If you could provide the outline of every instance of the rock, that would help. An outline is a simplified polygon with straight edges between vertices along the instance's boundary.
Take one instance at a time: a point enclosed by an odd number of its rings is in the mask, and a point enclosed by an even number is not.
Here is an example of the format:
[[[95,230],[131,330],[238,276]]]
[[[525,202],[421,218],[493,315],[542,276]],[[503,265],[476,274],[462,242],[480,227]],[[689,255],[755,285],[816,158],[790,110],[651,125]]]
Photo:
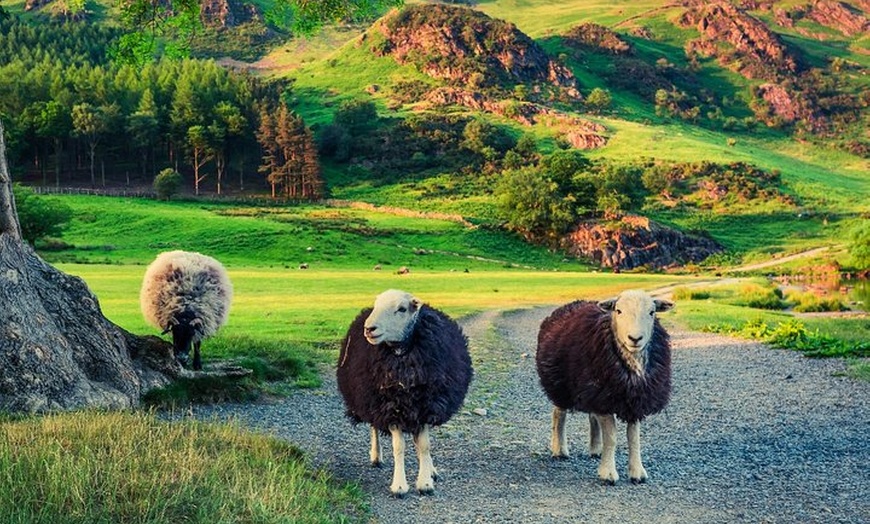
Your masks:
[[[536,42],[508,22],[491,18],[482,12],[463,7],[435,4],[411,5],[384,19],[377,27],[387,41],[381,46],[372,48],[380,56],[391,56],[399,63],[413,63],[424,73],[434,78],[447,80],[454,85],[477,86],[528,83],[547,84],[560,89],[571,98],[580,98],[573,73],[566,67],[552,60]]]
[[[488,410],[485,408],[475,408],[473,411],[474,414],[484,417],[488,415]]]
[[[564,36],[564,42],[570,46],[588,48],[604,51],[616,55],[634,55],[634,50],[630,43],[624,40],[615,32],[603,26],[590,22],[586,22],[569,30]]]
[[[575,230],[563,239],[563,245],[569,253],[576,256],[590,259],[604,267],[619,269],[631,269],[643,266],[657,269],[677,266],[681,264],[700,261],[724,249],[711,239],[690,236],[678,231],[657,224],[644,217],[636,216],[625,216],[616,224],[610,224],[597,221],[588,221],[580,223]]]
[[[823,0],[811,3],[807,8],[806,17],[817,22],[822,25],[836,30],[847,36],[851,36],[865,34],[870,31],[870,20],[856,9],[843,2],[828,0]]]
[[[700,2],[691,6],[678,20],[683,27],[695,27],[701,35],[699,39],[687,42],[687,53],[697,53],[703,56],[716,56],[724,64],[732,67],[745,77],[752,79],[774,80],[784,75],[792,75],[801,69],[797,58],[775,33],[768,28],[766,24],[730,3],[718,1],[714,2]],[[720,44],[728,44],[732,49],[727,50]]]

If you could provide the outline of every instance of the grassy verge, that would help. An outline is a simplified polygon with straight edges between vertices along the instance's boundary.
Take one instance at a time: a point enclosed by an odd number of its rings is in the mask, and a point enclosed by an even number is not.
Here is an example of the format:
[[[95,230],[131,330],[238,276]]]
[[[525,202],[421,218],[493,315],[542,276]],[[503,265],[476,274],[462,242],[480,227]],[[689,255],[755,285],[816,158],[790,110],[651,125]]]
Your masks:
[[[775,347],[798,351],[809,357],[841,357],[850,359],[848,374],[860,379],[870,379],[870,322],[866,316],[847,317],[799,316],[790,311],[784,311],[786,307],[795,309],[812,300],[803,294],[783,294],[757,280],[739,285],[676,288],[673,295],[678,304],[675,320],[690,329],[727,334],[762,341]],[[833,305],[826,310],[838,311]],[[837,307],[843,305],[837,298]]]
[[[33,523],[135,522],[139,523],[292,522],[301,523],[364,522],[366,510],[360,492],[352,486],[338,484],[325,473],[312,470],[298,449],[277,439],[251,434],[231,424],[218,425],[191,421],[168,423],[144,413],[80,413],[7,420],[0,423],[0,466],[4,487],[0,492],[0,514],[4,523]]]

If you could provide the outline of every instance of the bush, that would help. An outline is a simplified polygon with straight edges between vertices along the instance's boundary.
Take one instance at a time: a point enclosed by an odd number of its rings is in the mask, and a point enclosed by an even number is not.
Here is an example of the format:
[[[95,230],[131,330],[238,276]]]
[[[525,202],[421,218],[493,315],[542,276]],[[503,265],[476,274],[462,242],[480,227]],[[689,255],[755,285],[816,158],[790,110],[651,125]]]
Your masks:
[[[870,220],[864,219],[850,232],[849,253],[857,269],[862,270],[870,268]]]
[[[171,168],[168,168],[161,171],[154,179],[153,186],[159,199],[170,200],[172,196],[176,195],[179,191],[183,182],[182,177],[178,172]]]
[[[575,219],[573,199],[564,193],[557,183],[534,168],[525,168],[505,172],[495,189],[500,215],[506,220],[509,229],[519,232],[528,240],[554,245],[573,223]]]
[[[590,93],[586,99],[586,106],[588,110],[597,113],[610,108],[612,103],[612,98],[608,90],[600,88],[594,88]]]
[[[835,297],[823,298],[809,292],[792,292],[787,295],[788,301],[794,304],[793,310],[797,312],[826,312],[845,311],[847,309],[841,300]]]
[[[787,304],[782,300],[783,296],[781,291],[777,288],[764,286],[756,284],[746,284],[739,289],[736,304],[747,307],[759,309],[776,310],[781,310],[786,308]]]
[[[23,238],[31,244],[35,244],[36,241],[50,236],[59,236],[68,222],[72,217],[72,209],[64,203],[55,200],[37,196],[30,188],[15,183],[13,191]]]
[[[692,288],[682,286],[674,288],[672,295],[674,300],[705,300],[711,298],[711,293],[709,290],[701,288]]]

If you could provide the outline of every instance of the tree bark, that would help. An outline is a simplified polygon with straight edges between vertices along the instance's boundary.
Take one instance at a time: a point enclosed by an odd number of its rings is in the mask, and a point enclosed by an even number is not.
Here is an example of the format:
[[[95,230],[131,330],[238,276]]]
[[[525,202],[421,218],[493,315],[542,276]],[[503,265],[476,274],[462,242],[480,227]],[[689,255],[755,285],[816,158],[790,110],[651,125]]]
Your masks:
[[[44,412],[92,407],[107,408],[126,408],[136,406],[142,394],[155,387],[162,386],[184,373],[175,361],[170,344],[156,337],[139,337],[129,333],[107,320],[101,312],[98,301],[81,279],[62,273],[45,262],[23,241],[14,205],[2,127],[0,122],[0,411],[17,412]]]

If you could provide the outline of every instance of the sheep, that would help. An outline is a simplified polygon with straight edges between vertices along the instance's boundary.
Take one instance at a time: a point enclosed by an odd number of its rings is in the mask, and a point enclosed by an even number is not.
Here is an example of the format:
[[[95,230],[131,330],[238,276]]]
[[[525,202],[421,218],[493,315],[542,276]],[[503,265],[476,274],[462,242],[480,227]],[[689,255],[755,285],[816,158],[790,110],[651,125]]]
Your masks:
[[[172,332],[174,353],[179,363],[186,366],[192,344],[194,350],[193,370],[201,370],[201,341],[215,334],[227,319],[233,295],[233,288],[226,271],[222,264],[213,258],[197,253],[177,250],[162,253],[147,267],[140,294],[140,306],[146,321],[166,333]]]
[[[373,308],[364,309],[353,321],[342,343],[337,371],[338,388],[345,402],[347,416],[355,423],[369,423],[371,436],[370,461],[374,467],[382,464],[379,434],[392,436],[394,467],[390,492],[398,498],[409,492],[404,463],[405,433],[412,434],[420,466],[415,488],[422,494],[432,494],[437,474],[430,453],[430,428],[446,423],[462,405],[473,374],[467,339],[458,324],[442,312],[423,303],[409,293],[390,289],[377,296]]]
[[[674,306],[671,302],[654,299],[643,291],[629,290],[612,299],[600,302],[576,301],[558,308],[542,322],[538,335],[536,363],[541,385],[554,406],[552,416],[551,452],[554,458],[569,458],[569,453],[565,438],[565,420],[568,411],[588,412],[590,428],[589,451],[592,456],[601,456],[598,472],[599,478],[607,484],[615,484],[619,477],[615,465],[615,416],[626,422],[629,451],[629,475],[632,483],[643,483],[649,477],[641,461],[639,424],[646,417],[664,409],[671,396],[671,357],[669,336],[656,317],[655,313],[669,310]]]

